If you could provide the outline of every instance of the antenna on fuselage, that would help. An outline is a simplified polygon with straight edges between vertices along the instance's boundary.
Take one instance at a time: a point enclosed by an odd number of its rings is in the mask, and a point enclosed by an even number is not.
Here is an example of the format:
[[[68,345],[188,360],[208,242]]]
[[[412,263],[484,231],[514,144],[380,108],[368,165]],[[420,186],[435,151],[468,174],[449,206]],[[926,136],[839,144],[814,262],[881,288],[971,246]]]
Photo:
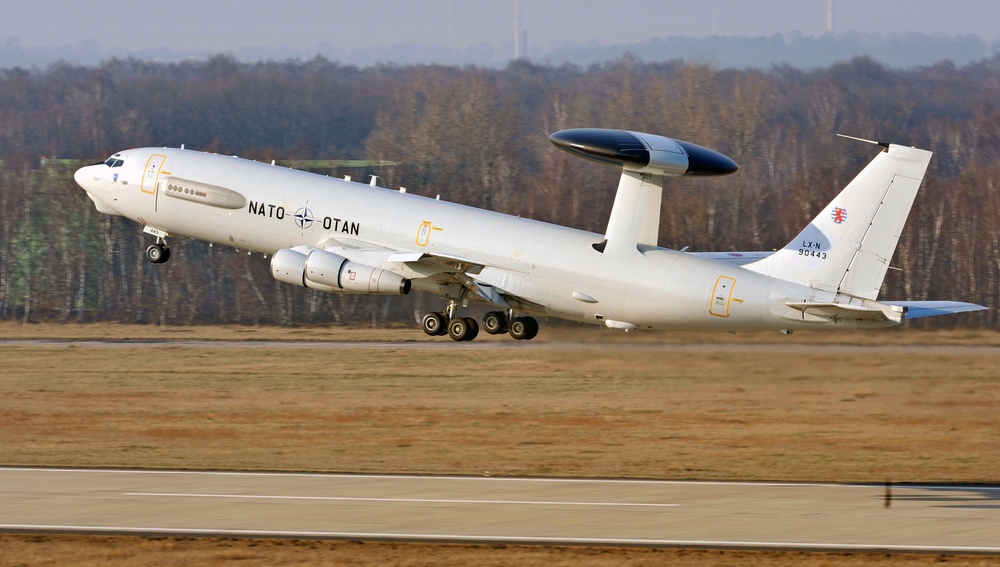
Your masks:
[[[579,157],[621,169],[621,176],[609,219],[604,239],[592,245],[597,252],[614,256],[623,256],[639,253],[644,247],[656,247],[658,243],[661,201],[664,177],[692,175],[709,176],[730,174],[738,169],[737,164],[727,157],[715,151],[684,141],[646,133],[620,130],[582,128],[558,131],[550,136],[550,141],[560,149]]]
[[[875,145],[878,145],[888,149],[890,144],[887,142],[881,142],[843,134],[837,133],[836,136],[857,141],[859,141]]]

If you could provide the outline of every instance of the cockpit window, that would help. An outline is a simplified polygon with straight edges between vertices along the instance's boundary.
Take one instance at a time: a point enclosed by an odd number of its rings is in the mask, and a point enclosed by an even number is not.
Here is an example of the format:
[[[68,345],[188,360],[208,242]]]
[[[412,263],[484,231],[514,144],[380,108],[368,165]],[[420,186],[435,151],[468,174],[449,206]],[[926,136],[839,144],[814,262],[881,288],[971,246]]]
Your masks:
[[[104,163],[106,165],[111,168],[120,167],[124,164],[124,160],[122,159],[116,155],[108,158]]]

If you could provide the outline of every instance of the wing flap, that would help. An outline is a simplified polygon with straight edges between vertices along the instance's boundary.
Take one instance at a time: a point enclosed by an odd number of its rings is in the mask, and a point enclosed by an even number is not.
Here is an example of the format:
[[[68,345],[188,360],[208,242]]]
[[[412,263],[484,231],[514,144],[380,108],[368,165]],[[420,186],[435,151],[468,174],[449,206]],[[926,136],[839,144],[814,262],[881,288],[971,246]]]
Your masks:
[[[406,263],[411,262],[417,262],[423,257],[423,253],[417,252],[398,252],[390,255],[387,259],[387,261],[392,262]]]
[[[522,306],[532,304],[528,300],[505,290],[493,283],[478,279],[484,270],[493,266],[461,256],[444,254],[402,250],[394,250],[366,243],[347,243],[333,238],[320,244],[322,248],[335,251],[351,257],[362,257],[367,253],[375,253],[382,261],[377,263],[382,265],[392,263],[404,264],[407,274],[411,279],[430,278],[444,285],[454,284],[463,287],[479,301],[507,309],[511,308],[510,301]],[[508,274],[512,270],[504,269]]]
[[[474,294],[477,299],[485,303],[510,309],[507,299],[516,297],[494,285],[476,279],[476,275],[480,274],[489,265],[458,256],[420,252],[399,251],[389,256],[387,261],[409,264],[418,264],[436,271],[435,278],[442,281],[448,281],[459,284]]]

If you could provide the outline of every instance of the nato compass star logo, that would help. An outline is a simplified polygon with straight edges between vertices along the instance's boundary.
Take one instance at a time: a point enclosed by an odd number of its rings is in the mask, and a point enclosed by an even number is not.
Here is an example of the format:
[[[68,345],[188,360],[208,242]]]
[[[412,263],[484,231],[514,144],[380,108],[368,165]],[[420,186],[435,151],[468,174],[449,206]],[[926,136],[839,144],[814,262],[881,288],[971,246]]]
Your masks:
[[[310,228],[314,220],[312,211],[307,206],[298,209],[294,215],[296,225],[303,230]]]

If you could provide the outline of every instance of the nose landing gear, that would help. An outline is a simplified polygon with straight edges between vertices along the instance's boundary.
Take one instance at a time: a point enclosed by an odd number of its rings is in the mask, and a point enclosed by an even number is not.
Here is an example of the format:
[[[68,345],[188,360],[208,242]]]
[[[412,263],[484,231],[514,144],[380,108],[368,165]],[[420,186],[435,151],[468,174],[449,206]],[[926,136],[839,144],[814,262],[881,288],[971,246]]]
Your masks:
[[[161,264],[167,262],[170,257],[170,249],[162,239],[158,238],[156,243],[149,246],[145,252],[145,256],[148,261],[154,264]]]
[[[170,250],[165,238],[170,235],[168,232],[149,226],[145,226],[143,231],[156,237],[156,242],[148,247],[145,252],[145,257],[150,263],[159,264],[167,262],[170,257]]]

